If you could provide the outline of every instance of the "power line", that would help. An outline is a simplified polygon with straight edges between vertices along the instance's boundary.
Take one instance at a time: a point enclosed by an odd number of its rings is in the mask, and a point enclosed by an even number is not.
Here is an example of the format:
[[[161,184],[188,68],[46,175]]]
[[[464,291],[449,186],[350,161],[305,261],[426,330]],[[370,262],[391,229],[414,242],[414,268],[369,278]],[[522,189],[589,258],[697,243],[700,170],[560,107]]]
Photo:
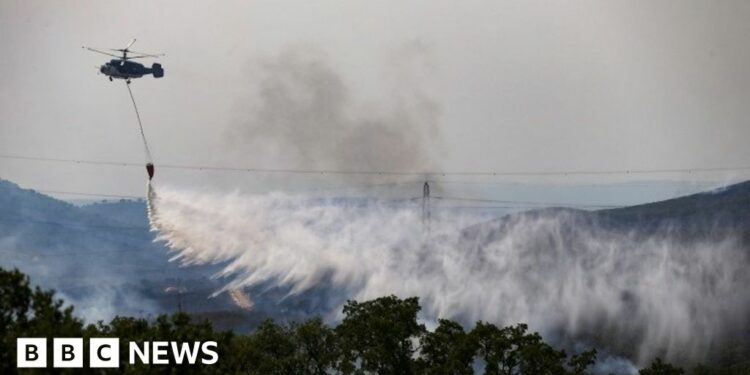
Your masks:
[[[435,205],[430,208],[437,209],[475,209],[480,210],[503,209],[521,209],[542,208],[539,206],[514,206],[510,205],[504,206],[485,206],[481,205],[477,206],[445,206]],[[571,206],[565,206],[568,207],[575,208],[577,207]]]
[[[102,229],[134,230],[143,230],[147,231],[151,228],[144,226],[128,226],[108,225],[98,224],[76,223],[68,223],[53,221],[40,220],[20,218],[0,218],[0,222],[23,223],[29,223],[42,225],[63,227],[73,229],[87,229],[91,228]]]
[[[426,182],[438,184],[457,185],[498,186],[527,186],[527,183],[492,180],[455,180],[431,179]],[[614,184],[604,184],[600,183],[575,185],[576,188],[611,189],[634,188],[647,188],[664,186],[664,182],[653,181],[655,182],[642,181],[638,182],[633,182]],[[711,186],[709,183],[702,186],[696,184],[695,186],[701,188],[705,188],[705,186]]]
[[[506,200],[475,198],[435,196],[430,197],[442,201],[476,202],[479,203],[497,203],[503,205],[487,206],[443,206],[440,208],[508,208],[541,208],[547,206],[582,208],[615,208],[626,207],[622,205],[602,205],[575,203],[531,201]],[[97,193],[73,191],[47,190],[30,189],[40,193],[61,194],[100,197],[142,199],[145,197],[137,196]],[[412,197],[408,198],[387,198],[382,200],[392,203],[398,203],[415,202],[423,198],[421,197]],[[373,186],[386,186],[392,184],[377,184]],[[360,186],[357,188],[362,188],[366,186]],[[414,183],[412,181],[405,183]],[[350,197],[341,197],[344,198],[352,198]]]
[[[425,181],[420,179],[421,180],[400,181],[396,181],[372,184],[360,184],[343,186],[323,187],[306,189],[294,190],[288,191],[292,193],[302,192],[307,193],[312,193],[332,191],[352,191],[381,188],[386,187],[393,187],[406,186],[414,184],[421,184]]]
[[[7,155],[0,153],[0,158],[4,159],[32,161],[47,162],[70,163],[74,164],[97,165],[129,167],[143,167],[143,163],[118,162],[104,161],[81,160],[60,158],[37,157],[33,156]]]
[[[599,209],[626,207],[622,205],[607,205],[576,203],[551,202],[541,201],[505,200],[482,198],[474,198],[447,196],[430,196],[434,199],[444,201],[453,201],[502,204],[504,206],[495,206],[498,208],[537,208],[553,206],[560,207],[590,208]],[[86,196],[137,199],[144,199],[143,196],[124,195],[73,191],[50,190],[42,189],[31,189],[31,190],[42,193]],[[422,199],[421,195],[420,197],[398,198],[388,198],[380,199],[391,203],[410,202],[414,202]],[[422,181],[406,181],[402,183],[397,182],[395,183],[373,184],[368,187],[379,187],[405,185],[412,184],[417,182],[422,183]],[[341,187],[341,188],[322,189],[319,191],[326,191],[345,190],[348,188]],[[367,188],[367,185],[352,187],[352,189],[360,189]],[[352,199],[357,197],[339,197]]]
[[[530,207],[541,207],[548,206],[569,207],[596,208],[619,208],[625,206],[617,205],[604,205],[582,204],[572,204],[556,202],[543,202],[525,201],[503,200],[473,198],[432,196],[432,198],[440,200],[473,202],[488,203],[513,204],[526,205],[534,205]]]
[[[395,187],[412,184],[423,183],[421,179],[420,181],[391,182],[379,184],[344,186],[328,187],[316,188],[296,191],[290,191],[293,193],[303,192],[304,193],[311,193],[333,191],[361,190],[388,187]],[[29,189],[36,192],[48,194],[73,195],[82,196],[113,198],[138,199],[145,199],[145,196],[129,195],[105,193],[80,192],[76,191],[49,190],[44,189]]]
[[[544,171],[405,171],[383,170],[355,170],[321,169],[268,168],[246,167],[232,167],[201,165],[175,164],[159,164],[159,168],[205,171],[218,171],[256,173],[291,174],[344,175],[378,175],[401,176],[514,176],[565,176],[588,175],[630,175],[694,173],[750,171],[750,166],[726,167],[663,168],[659,169],[592,170]],[[4,159],[94,165],[118,166],[123,167],[142,167],[143,163],[106,161],[79,159],[55,158],[2,154],[0,158]]]
[[[54,190],[43,190],[31,189],[40,193],[51,194],[73,195],[84,196],[99,197],[116,198],[139,199],[145,199],[145,196],[124,195],[114,194],[91,193],[83,192],[64,191]]]

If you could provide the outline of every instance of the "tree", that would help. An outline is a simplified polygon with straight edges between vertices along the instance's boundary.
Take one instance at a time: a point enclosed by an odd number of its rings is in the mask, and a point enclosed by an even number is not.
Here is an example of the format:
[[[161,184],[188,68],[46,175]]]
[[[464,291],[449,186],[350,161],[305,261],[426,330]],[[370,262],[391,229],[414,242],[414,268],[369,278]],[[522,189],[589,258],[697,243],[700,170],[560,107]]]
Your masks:
[[[595,362],[596,351],[581,353],[572,357],[565,366],[567,356],[565,352],[556,350],[544,342],[538,333],[528,333],[528,327],[524,324],[520,324],[503,328],[499,328],[492,324],[479,321],[471,333],[476,343],[478,356],[485,364],[485,375],[509,375],[532,374],[536,375],[553,374],[582,374],[588,366]]]
[[[339,357],[339,347],[338,340],[333,330],[324,324],[320,318],[315,318],[298,325],[293,326],[295,338],[297,345],[297,352],[298,360],[302,367],[302,373],[314,375],[327,375],[329,370],[334,368]]]
[[[320,375],[336,373],[347,374],[443,374],[472,375],[475,358],[485,363],[485,374],[496,375],[549,374],[582,375],[595,360],[597,351],[584,352],[570,357],[544,342],[538,333],[529,333],[525,324],[500,328],[490,323],[480,322],[468,333],[455,321],[442,320],[432,333],[416,320],[420,307],[417,298],[400,299],[392,295],[365,302],[348,301],[343,308],[344,320],[333,330],[319,318],[291,324],[278,324],[271,320],[265,321],[252,333],[245,335],[214,331],[210,323],[195,320],[188,314],[161,315],[153,319],[117,317],[108,323],[100,322],[83,327],[82,321],[73,316],[73,308],[54,298],[54,292],[30,288],[28,277],[17,271],[0,271],[0,374],[19,374],[15,366],[15,340],[19,337],[119,337],[121,342],[172,341],[180,343],[216,341],[219,360],[215,365],[192,365],[171,363],[166,365],[127,364],[128,345],[120,345],[122,366],[112,369],[46,369],[45,373],[58,374],[78,373],[95,374],[300,374]],[[641,375],[680,375],[683,371],[657,359],[649,368],[641,370]],[[714,373],[744,373],[740,369]]]
[[[418,298],[409,298],[402,300],[394,296],[388,296],[361,303],[354,301],[348,301],[343,309],[345,316],[342,322],[336,329],[336,333],[339,338],[341,347],[341,358],[337,369],[345,374],[371,372],[383,375],[394,374],[411,374],[415,372],[414,364],[412,358],[415,352],[414,342],[420,338],[426,330],[424,326],[417,321],[417,314],[420,309]]]
[[[506,328],[501,330],[493,324],[483,322],[479,321],[471,332],[478,348],[478,356],[485,363],[485,375],[502,375],[511,374],[517,369],[520,364],[520,354],[514,349],[510,335],[510,329]],[[515,328],[525,331],[525,326],[520,325]]]
[[[665,363],[660,358],[656,358],[652,363],[650,367],[640,370],[639,373],[641,375],[680,375],[684,374],[684,370],[673,366],[671,364]]]
[[[285,327],[278,325],[271,320],[266,320],[259,326],[253,334],[249,335],[247,342],[241,347],[244,354],[245,359],[242,363],[242,367],[246,369],[247,373],[254,374],[266,374],[270,375],[279,374],[287,374],[300,373],[300,366],[295,355],[296,349],[296,343],[289,327]]]
[[[74,317],[72,306],[64,307],[64,301],[54,298],[54,291],[44,291],[37,287],[32,290],[30,286],[28,277],[17,270],[7,271],[0,268],[0,374],[16,374],[16,338],[21,337],[80,337],[82,333],[82,321]],[[52,363],[51,353],[49,353],[48,363]],[[62,371],[53,371],[57,373]]]
[[[471,375],[475,373],[472,366],[477,348],[476,343],[472,336],[466,333],[461,325],[453,321],[440,319],[438,327],[433,332],[429,332],[425,334],[421,342],[421,346],[419,364],[421,372],[427,375],[440,374]]]
[[[588,367],[592,365],[596,362],[596,357],[597,353],[596,349],[591,349],[593,350],[586,351],[573,356],[571,358],[568,362],[568,367],[569,365],[571,375],[583,375]]]

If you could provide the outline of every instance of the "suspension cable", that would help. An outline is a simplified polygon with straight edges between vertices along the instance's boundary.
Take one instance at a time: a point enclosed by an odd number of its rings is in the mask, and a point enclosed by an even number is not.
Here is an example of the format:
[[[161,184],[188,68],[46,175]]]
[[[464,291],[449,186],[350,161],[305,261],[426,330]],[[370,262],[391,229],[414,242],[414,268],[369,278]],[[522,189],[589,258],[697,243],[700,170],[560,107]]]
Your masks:
[[[152,158],[151,154],[145,135],[141,119],[137,105],[130,87],[130,83],[126,82],[126,86],[130,95],[131,101],[132,101],[137,118],[138,123],[140,132],[142,139],[146,155],[146,163],[152,163]]]

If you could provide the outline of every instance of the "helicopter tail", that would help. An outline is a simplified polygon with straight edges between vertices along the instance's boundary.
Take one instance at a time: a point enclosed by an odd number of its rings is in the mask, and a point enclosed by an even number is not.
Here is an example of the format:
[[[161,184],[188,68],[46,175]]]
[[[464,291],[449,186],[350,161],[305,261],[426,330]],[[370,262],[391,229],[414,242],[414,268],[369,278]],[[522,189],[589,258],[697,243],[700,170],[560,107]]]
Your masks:
[[[155,63],[153,64],[152,65],[152,72],[154,77],[156,78],[160,78],[164,76],[164,71],[160,63]]]

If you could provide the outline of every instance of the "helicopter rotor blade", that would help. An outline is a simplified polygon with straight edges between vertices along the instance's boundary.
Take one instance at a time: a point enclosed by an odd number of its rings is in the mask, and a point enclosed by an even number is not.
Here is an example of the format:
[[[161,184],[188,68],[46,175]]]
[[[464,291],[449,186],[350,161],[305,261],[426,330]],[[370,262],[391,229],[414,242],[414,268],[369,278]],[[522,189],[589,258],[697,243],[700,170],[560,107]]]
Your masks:
[[[128,49],[136,42],[136,39],[133,39],[125,48],[117,49],[110,49],[111,51],[128,52],[133,52]]]
[[[141,54],[143,55],[132,56],[128,56],[127,59],[133,59],[149,57],[161,57],[166,55],[164,54],[160,54],[156,55],[152,54]]]
[[[134,54],[141,55],[155,57],[161,57],[166,55],[163,53],[149,53],[130,50],[129,50],[127,51]]]
[[[96,49],[89,47],[83,46],[81,47],[90,51],[106,55],[114,57],[121,57],[121,56],[113,54]]]

